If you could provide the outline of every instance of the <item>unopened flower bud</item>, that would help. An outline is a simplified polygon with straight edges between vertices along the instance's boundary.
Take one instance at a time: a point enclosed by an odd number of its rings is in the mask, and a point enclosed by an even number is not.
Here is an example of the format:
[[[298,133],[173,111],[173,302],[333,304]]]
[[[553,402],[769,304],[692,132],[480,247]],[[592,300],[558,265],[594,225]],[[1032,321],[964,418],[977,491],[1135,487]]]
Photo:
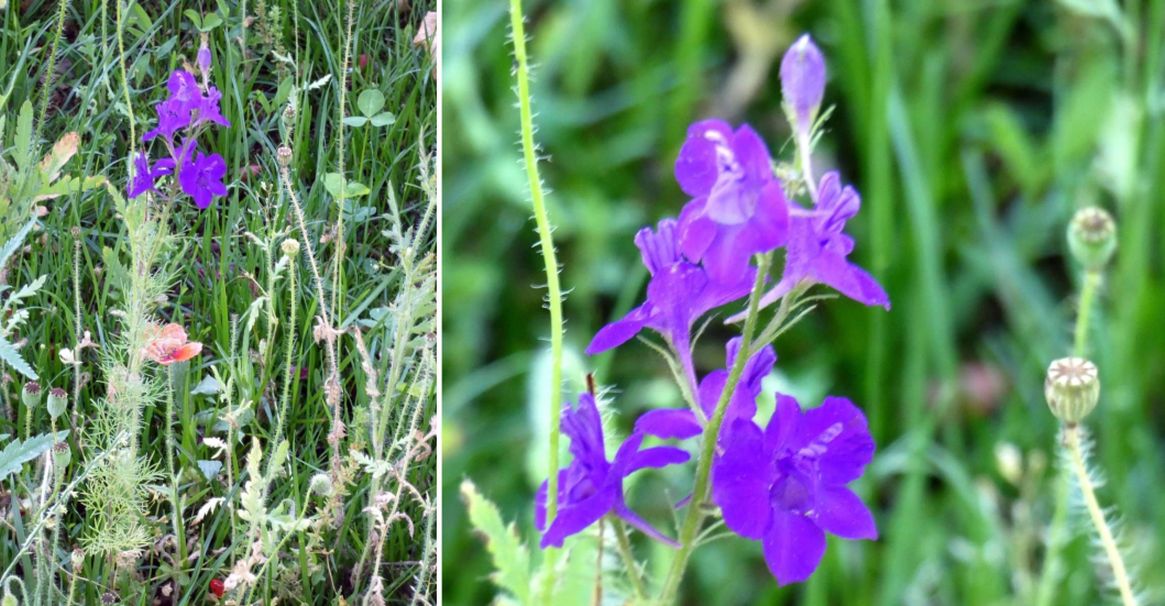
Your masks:
[[[995,445],[994,452],[997,468],[1000,474],[1005,480],[1013,485],[1018,485],[1022,478],[1023,470],[1023,456],[1018,447],[1013,444],[1006,442],[1002,442]]]
[[[807,134],[811,128],[823,99],[826,76],[826,70],[824,57],[809,35],[805,33],[786,52],[781,61],[780,74],[782,93],[789,117],[795,130],[800,133]]]
[[[1097,367],[1090,361],[1083,358],[1070,357],[1054,361],[1048,368],[1045,384],[1045,395],[1052,413],[1059,419],[1069,425],[1075,425],[1083,419],[1096,407],[1099,398],[1100,386]]]
[[[290,259],[294,259],[298,254],[300,250],[300,245],[297,240],[289,238],[283,241],[281,245],[281,249],[284,256]]]
[[[292,158],[292,150],[286,146],[280,146],[277,151],[277,159],[280,165],[285,167],[290,165]]]
[[[311,477],[309,485],[310,491],[324,497],[331,496],[333,489],[333,484],[331,478],[325,473],[317,473]]]
[[[1070,250],[1075,259],[1088,269],[1094,270],[1102,268],[1111,258],[1116,249],[1117,239],[1115,223],[1111,215],[1101,208],[1091,206],[1083,208],[1076,212],[1070,223],[1067,236]]]
[[[84,561],[85,554],[83,550],[79,548],[75,548],[71,555],[71,563],[74,571],[79,571]]]
[[[53,388],[49,393],[47,400],[47,409],[51,417],[54,419],[58,418],[66,409],[68,404],[68,396],[66,391],[60,388]]]
[[[30,410],[36,409],[39,405],[42,398],[42,390],[40,384],[34,381],[30,381],[24,385],[21,396],[23,405]]]
[[[209,76],[212,61],[211,52],[208,45],[208,34],[204,32],[201,34],[200,47],[197,53],[197,65],[204,77]]]
[[[17,598],[13,595],[6,592],[3,597],[0,601],[0,606],[19,606],[19,602]]]

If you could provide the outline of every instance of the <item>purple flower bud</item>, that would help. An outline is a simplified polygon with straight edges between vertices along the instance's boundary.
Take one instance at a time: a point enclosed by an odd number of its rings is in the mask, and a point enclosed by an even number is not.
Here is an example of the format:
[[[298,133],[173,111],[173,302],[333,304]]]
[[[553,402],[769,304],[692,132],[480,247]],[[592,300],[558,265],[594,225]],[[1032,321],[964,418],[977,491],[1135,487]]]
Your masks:
[[[201,73],[205,76],[209,75],[211,67],[211,52],[206,43],[206,40],[204,39],[201,46],[198,51],[197,56],[197,65]]]
[[[800,132],[807,133],[822,102],[826,77],[824,57],[809,35],[805,34],[801,37],[786,51],[780,66],[780,75],[783,97],[796,122],[794,127]]]

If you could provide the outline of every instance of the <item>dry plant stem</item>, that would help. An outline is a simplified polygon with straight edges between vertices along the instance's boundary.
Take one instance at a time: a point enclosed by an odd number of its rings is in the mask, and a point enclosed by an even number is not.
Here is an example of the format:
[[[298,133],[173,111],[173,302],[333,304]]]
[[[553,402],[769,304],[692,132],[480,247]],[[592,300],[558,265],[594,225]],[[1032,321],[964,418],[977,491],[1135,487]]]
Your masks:
[[[711,467],[715,454],[719,434],[728,404],[741,378],[748,359],[752,355],[753,340],[759,309],[759,301],[762,294],[772,254],[758,255],[758,268],[749,301],[748,312],[742,334],[742,343],[713,414],[703,430],[700,458],[698,462],[694,490],[681,529],[679,539],[680,547],[671,565],[658,601],[661,605],[673,603],[686,568],[687,561],[696,545],[695,540],[704,517],[701,507],[708,494]]]
[[[335,348],[335,338],[332,332],[334,328],[327,306],[327,300],[319,267],[300,203],[291,181],[289,167],[281,165],[279,171],[281,180],[291,202],[294,213],[303,241],[303,249],[306,253],[313,278],[320,310],[320,316],[327,334],[323,337],[328,367],[328,377],[325,381],[325,386],[339,380],[338,365]],[[333,413],[332,428],[329,437],[332,452],[331,471],[333,483],[339,481],[341,460],[340,453],[340,432],[342,428],[340,403],[338,390],[325,388],[325,394]],[[332,503],[337,501],[333,496]]]
[[[337,139],[337,169],[341,179],[341,193],[337,201],[337,215],[334,258],[331,308],[336,316],[341,315],[340,302],[342,260],[346,251],[346,244],[344,226],[344,207],[346,199],[347,185],[345,173],[345,148],[344,123],[346,108],[347,80],[348,68],[350,64],[354,16],[356,0],[346,0],[347,9],[346,30],[344,37],[344,50],[339,79],[340,91],[338,109],[339,117],[336,125]]]
[[[1133,591],[1127,569],[1110,528],[1104,512],[1096,497],[1094,487],[1085,462],[1081,444],[1081,431],[1078,425],[1065,425],[1064,430],[1063,442],[1069,452],[1071,468],[1078,482],[1092,523],[1096,530],[1104,552],[1112,570],[1114,583],[1118,588],[1123,606],[1136,606],[1138,603]]]
[[[560,422],[562,394],[563,325],[562,302],[556,256],[550,223],[542,189],[537,162],[525,35],[521,0],[511,0],[510,5],[512,36],[516,66],[515,73],[519,106],[523,155],[547,282],[547,302],[550,314],[551,369],[550,386],[549,444],[547,465],[548,489],[546,524],[552,523],[558,511],[558,487]],[[543,598],[550,601],[555,578],[555,565],[559,551],[547,548],[546,553]]]

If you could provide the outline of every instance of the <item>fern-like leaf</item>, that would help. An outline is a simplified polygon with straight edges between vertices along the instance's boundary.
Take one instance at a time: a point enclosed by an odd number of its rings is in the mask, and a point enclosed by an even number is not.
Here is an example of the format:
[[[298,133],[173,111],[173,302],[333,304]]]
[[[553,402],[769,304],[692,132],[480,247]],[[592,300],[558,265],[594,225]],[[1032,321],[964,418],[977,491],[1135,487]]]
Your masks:
[[[54,435],[50,433],[37,436],[24,441],[15,438],[0,451],[0,482],[4,481],[7,477],[19,471],[24,464],[38,457],[50,449],[56,442],[63,441],[67,436],[69,432],[67,430],[58,432]]]
[[[2,335],[0,335],[0,361],[2,361],[30,380],[34,381],[38,380],[38,375],[26,361],[21,356],[15,347]]]
[[[511,594],[518,604],[528,604],[530,584],[530,565],[529,552],[520,539],[513,524],[506,525],[495,505],[479,493],[472,482],[466,480],[461,483],[461,494],[467,505],[470,521],[475,529],[482,534],[496,570],[490,578],[501,588]]]

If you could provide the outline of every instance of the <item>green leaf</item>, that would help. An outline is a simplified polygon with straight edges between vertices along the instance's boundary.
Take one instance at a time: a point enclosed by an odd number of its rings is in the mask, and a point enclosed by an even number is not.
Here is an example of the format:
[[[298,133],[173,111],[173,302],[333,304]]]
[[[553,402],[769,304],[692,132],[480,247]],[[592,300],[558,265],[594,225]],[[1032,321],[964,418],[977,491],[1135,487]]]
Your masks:
[[[67,438],[69,431],[65,430],[52,434],[43,434],[24,441],[15,438],[0,451],[0,483],[10,475],[19,471],[24,464],[36,458],[53,447],[55,443],[63,441]]]
[[[223,19],[216,13],[212,13],[207,15],[203,18],[203,22],[200,31],[204,32],[208,32],[223,24]]]
[[[489,578],[502,589],[510,593],[519,604],[525,604],[529,602],[530,579],[530,567],[529,552],[518,536],[514,525],[504,523],[496,506],[491,502],[479,494],[472,482],[467,479],[461,483],[460,493],[467,506],[470,522],[483,538],[496,570]]]
[[[30,380],[34,381],[38,379],[37,373],[31,367],[21,356],[14,346],[2,335],[0,335],[0,360],[7,364],[15,370]]]
[[[353,181],[345,183],[344,178],[338,173],[326,173],[323,178],[324,187],[332,196],[338,199],[352,198],[366,195],[370,193],[370,189],[366,186],[358,182]]]
[[[382,112],[372,117],[371,120],[372,125],[378,127],[386,126],[395,123],[396,119],[395,115],[389,112]]]
[[[344,118],[343,123],[348,126],[359,127],[365,125],[370,120],[362,116],[348,116]]]
[[[202,20],[200,15],[195,11],[190,9],[186,9],[183,13],[188,19],[190,19],[196,28],[202,30]]]
[[[15,136],[13,158],[22,174],[32,166],[32,122],[33,112],[30,101],[25,101],[21,108],[18,118]]]
[[[379,90],[373,89],[363,90],[357,100],[357,105],[360,110],[365,116],[370,118],[378,113],[384,107],[385,101],[385,97]]]

